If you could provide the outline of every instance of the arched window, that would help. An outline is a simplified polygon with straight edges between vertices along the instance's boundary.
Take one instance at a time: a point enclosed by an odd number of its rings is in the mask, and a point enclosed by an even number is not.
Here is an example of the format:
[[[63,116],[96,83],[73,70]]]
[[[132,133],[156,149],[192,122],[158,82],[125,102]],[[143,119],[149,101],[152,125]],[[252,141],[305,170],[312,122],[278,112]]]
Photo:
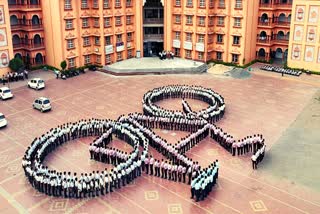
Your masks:
[[[35,63],[38,64],[43,64],[43,57],[41,53],[37,53],[35,59]]]
[[[10,18],[10,25],[13,26],[20,24],[19,23],[18,19],[16,15],[11,15]]]
[[[266,52],[264,48],[260,48],[258,52],[258,56],[261,57],[265,57],[266,56]]]
[[[41,36],[40,38],[39,34],[36,34],[34,37],[33,42],[35,46],[37,46],[41,45]]]
[[[284,13],[283,14],[282,12],[278,18],[278,22],[281,23],[286,23],[287,21],[287,19]]]
[[[40,25],[40,20],[38,16],[36,15],[35,14],[32,18],[32,25],[36,25],[34,26],[39,25]]]
[[[285,36],[283,31],[279,31],[277,35],[277,39],[280,40],[286,39],[285,38]]]
[[[19,35],[13,35],[12,39],[13,45],[20,45],[21,42],[20,39]]]
[[[37,0],[30,0],[30,4],[33,5],[39,5],[39,1]]]

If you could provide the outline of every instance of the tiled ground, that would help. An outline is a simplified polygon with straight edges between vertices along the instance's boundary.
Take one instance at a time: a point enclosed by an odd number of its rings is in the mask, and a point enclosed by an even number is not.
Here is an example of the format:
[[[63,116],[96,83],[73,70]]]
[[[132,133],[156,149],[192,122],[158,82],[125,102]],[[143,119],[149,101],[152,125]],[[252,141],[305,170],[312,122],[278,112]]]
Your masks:
[[[52,79],[48,81],[46,89],[39,91],[30,90],[24,86],[13,90],[15,95],[14,99],[0,103],[0,111],[7,116],[9,123],[8,127],[0,130],[0,213],[43,213],[47,212],[86,213],[100,212],[107,213],[168,213],[172,214],[189,213],[301,213],[320,213],[320,193],[296,183],[292,183],[291,178],[280,179],[262,167],[256,171],[251,170],[250,156],[232,157],[211,140],[207,139],[186,154],[204,165],[218,158],[221,164],[218,184],[207,200],[197,203],[190,199],[190,191],[189,186],[144,175],[132,184],[110,195],[93,199],[75,200],[49,197],[38,193],[26,182],[21,165],[21,157],[33,138],[62,123],[91,117],[116,119],[120,114],[142,111],[141,98],[146,91],[155,87],[170,84],[187,84],[201,85],[212,88],[225,97],[227,108],[225,117],[217,124],[238,138],[256,133],[262,133],[265,137],[268,150],[275,144],[282,134],[298,116],[318,88],[315,84],[308,84],[307,80],[299,81],[270,76],[261,75],[254,73],[251,79],[242,80],[219,78],[208,74],[195,75],[114,77],[99,73],[88,73],[66,81]],[[67,144],[48,157],[47,162],[52,168],[79,171],[102,169],[108,166],[89,160],[88,145],[93,138],[86,138]],[[38,96],[49,96],[53,103],[53,110],[43,114],[32,109],[31,103]],[[188,133],[159,130],[155,131],[172,143]],[[179,99],[170,101],[163,101],[160,105],[170,108],[181,108]],[[117,140],[114,145],[125,150],[131,149]],[[190,102],[194,108],[201,108],[202,103]],[[150,150],[155,156],[160,157],[155,151]]]

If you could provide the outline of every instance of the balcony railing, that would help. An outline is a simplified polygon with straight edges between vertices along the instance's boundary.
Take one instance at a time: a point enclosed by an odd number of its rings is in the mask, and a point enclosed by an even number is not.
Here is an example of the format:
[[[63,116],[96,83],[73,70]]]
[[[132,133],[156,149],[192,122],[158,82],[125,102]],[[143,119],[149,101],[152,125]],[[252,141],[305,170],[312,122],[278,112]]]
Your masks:
[[[272,23],[272,18],[265,18],[259,17],[258,20],[258,25],[266,26],[270,26]]]
[[[271,44],[272,42],[281,43],[288,43],[289,41],[289,37],[287,36],[279,36],[276,34],[270,36],[270,35],[263,36],[258,34],[257,37],[256,41],[259,43],[267,44]]]
[[[163,24],[164,23],[164,19],[162,18],[145,18],[143,22],[143,24]]]
[[[41,7],[41,5],[39,4],[9,4],[8,7],[9,5],[9,9],[40,9]]]
[[[13,44],[13,48],[16,49],[28,49],[30,50],[35,49],[44,48],[44,40],[45,39],[41,38],[41,42],[39,43],[34,43],[33,40],[30,40],[27,42],[22,39],[20,43],[17,43]]]
[[[286,26],[290,26],[291,22],[289,21],[276,21],[275,24],[277,25]]]
[[[144,39],[147,40],[163,40],[164,36],[163,34],[144,34]]]

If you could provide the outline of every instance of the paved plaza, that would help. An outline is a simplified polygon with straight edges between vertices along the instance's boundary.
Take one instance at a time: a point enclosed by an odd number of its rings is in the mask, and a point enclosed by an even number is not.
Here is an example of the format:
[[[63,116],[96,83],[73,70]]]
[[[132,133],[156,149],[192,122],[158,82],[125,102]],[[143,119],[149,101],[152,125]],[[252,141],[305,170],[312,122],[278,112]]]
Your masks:
[[[117,77],[98,72],[90,72],[64,81],[46,77],[46,89],[38,91],[29,89],[25,86],[13,87],[14,99],[0,102],[0,112],[4,113],[8,120],[8,126],[0,131],[0,213],[92,213],[96,212],[107,213],[167,213],[171,214],[224,213],[283,213],[287,214],[304,213],[320,213],[320,181],[319,164],[320,90],[320,76],[285,77],[255,70],[249,79],[233,79],[210,74],[151,75],[145,76]],[[267,150],[265,158],[256,171],[252,170],[250,155],[234,157],[208,137],[185,154],[205,166],[219,158],[220,166],[218,183],[206,200],[197,203],[190,198],[190,186],[158,178],[144,174],[129,185],[105,196],[78,200],[50,197],[38,192],[30,185],[25,176],[21,164],[23,154],[34,138],[61,124],[87,118],[104,118],[117,119],[120,115],[135,112],[142,112],[142,98],[144,93],[151,89],[170,84],[178,84],[199,85],[213,89],[225,98],[226,110],[225,117],[216,124],[239,139],[252,134],[262,133],[266,140]],[[101,170],[110,166],[90,160],[88,148],[94,137],[88,137],[67,143],[48,156],[45,162],[50,168],[78,172]],[[52,111],[44,113],[32,109],[32,101],[39,96],[50,97],[52,104]],[[161,130],[155,130],[155,132],[172,143],[187,135],[187,132]],[[160,101],[160,106],[170,109],[182,109],[180,99]],[[116,139],[111,145],[129,152],[131,147]],[[195,111],[205,107],[204,103],[193,100],[188,101]],[[151,152],[157,159],[162,157],[152,147]]]

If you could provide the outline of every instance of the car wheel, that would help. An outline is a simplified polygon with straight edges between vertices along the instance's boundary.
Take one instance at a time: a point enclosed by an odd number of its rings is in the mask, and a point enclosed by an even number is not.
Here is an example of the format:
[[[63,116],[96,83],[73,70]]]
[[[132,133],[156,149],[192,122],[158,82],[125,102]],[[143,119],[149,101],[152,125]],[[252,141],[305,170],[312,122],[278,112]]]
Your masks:
[[[28,88],[31,88],[30,84],[29,86],[28,84]]]

